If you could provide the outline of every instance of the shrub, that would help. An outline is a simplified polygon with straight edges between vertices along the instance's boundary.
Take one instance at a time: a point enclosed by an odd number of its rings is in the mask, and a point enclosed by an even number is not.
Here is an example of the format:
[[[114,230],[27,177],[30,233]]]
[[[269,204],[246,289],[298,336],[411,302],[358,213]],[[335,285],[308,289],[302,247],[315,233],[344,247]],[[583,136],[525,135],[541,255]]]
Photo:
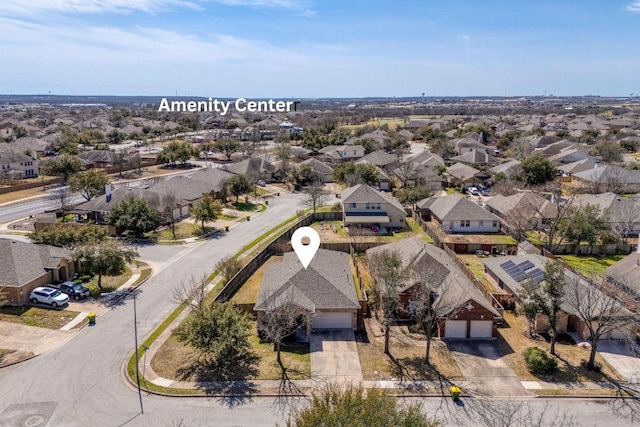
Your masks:
[[[528,347],[524,352],[524,356],[527,368],[532,373],[538,375],[543,375],[549,373],[557,368],[557,360],[551,357],[544,351],[537,347]]]
[[[338,212],[342,210],[342,204],[339,202],[337,202],[333,204],[331,208],[331,211],[336,212]]]

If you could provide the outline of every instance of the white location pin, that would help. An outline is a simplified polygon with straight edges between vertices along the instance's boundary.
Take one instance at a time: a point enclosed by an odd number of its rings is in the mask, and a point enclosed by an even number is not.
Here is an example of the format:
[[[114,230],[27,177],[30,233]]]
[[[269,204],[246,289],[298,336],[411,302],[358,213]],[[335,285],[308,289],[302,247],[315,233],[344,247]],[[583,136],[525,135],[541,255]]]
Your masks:
[[[320,245],[320,236],[312,227],[301,227],[294,232],[291,238],[291,245],[303,266],[306,269],[315,255]],[[303,238],[307,237],[309,240],[308,244],[303,244]]]

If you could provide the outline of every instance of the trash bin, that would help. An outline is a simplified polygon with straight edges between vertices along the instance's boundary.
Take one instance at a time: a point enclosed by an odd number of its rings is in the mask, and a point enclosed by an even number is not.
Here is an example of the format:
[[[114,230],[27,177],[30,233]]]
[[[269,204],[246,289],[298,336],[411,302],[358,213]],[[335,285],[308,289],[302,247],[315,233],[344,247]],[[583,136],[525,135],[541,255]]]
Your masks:
[[[269,200],[265,200],[265,205],[268,205],[269,204]]]
[[[95,325],[96,323],[96,313],[92,313],[94,312],[88,314],[89,325]]]
[[[249,221],[250,221],[250,216],[246,216],[246,220]]]
[[[228,225],[226,226],[225,227],[225,231],[228,232],[230,227]]]
[[[451,396],[453,401],[458,401],[460,396],[460,388],[454,385],[450,387]]]

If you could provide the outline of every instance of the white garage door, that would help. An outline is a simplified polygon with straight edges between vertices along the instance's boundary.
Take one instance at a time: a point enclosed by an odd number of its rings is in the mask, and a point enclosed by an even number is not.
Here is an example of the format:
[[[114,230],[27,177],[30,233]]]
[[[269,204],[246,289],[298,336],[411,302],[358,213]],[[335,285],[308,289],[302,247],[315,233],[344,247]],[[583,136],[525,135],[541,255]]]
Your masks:
[[[470,338],[492,338],[493,321],[489,320],[472,320],[470,328]]]
[[[467,320],[447,320],[445,324],[445,338],[467,338]]]
[[[312,323],[312,329],[352,329],[352,323],[353,313],[347,312],[318,312],[313,316]]]

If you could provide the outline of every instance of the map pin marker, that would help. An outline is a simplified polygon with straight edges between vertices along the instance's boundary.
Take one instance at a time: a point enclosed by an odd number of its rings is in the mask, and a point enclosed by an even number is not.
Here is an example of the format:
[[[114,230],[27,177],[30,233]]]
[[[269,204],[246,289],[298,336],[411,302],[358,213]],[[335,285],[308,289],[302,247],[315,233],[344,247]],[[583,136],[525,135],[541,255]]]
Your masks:
[[[291,238],[291,245],[303,266],[306,269],[315,255],[320,245],[320,236],[312,227],[301,227],[294,232]],[[303,240],[305,237],[309,239],[308,244],[304,244]]]

